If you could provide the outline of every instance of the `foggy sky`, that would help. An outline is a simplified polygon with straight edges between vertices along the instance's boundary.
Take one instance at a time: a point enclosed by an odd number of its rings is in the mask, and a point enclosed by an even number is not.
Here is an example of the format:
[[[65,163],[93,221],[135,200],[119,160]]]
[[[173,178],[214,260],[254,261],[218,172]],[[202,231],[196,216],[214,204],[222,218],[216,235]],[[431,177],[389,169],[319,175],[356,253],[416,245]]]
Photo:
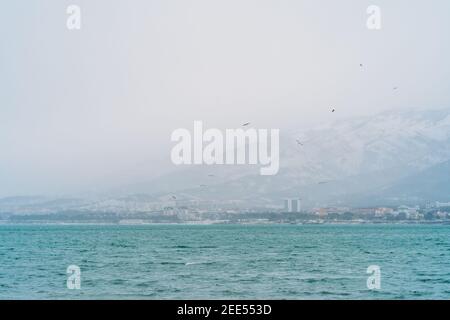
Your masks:
[[[39,194],[63,194],[98,191],[147,179],[173,169],[170,159],[170,133],[181,126],[192,130],[193,120],[202,120],[207,127],[236,128],[246,121],[259,128],[297,129],[330,120],[330,107],[338,110],[332,115],[335,119],[370,114],[397,108],[427,108],[450,107],[449,85],[450,81],[450,2],[446,0],[422,1],[380,0],[376,1],[348,0],[220,0],[102,0],[90,1],[17,0],[0,2],[0,196]],[[71,3],[81,6],[82,29],[75,31],[66,29],[66,9]],[[367,30],[367,7],[373,4],[381,6],[382,30]],[[398,92],[391,91],[394,86],[399,86]]]

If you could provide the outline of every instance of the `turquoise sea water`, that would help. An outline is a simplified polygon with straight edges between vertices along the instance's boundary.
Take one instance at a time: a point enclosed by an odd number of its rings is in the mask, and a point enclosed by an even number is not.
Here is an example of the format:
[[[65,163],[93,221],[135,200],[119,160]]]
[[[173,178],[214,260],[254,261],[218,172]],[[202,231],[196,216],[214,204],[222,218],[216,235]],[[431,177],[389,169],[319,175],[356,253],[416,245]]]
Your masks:
[[[2,225],[0,229],[0,299],[173,299],[382,299],[450,299],[450,226],[434,225],[268,225],[261,226],[241,225],[195,225],[91,226],[22,226]],[[78,265],[81,269],[81,290],[69,290],[66,285],[68,265]],[[366,285],[368,265],[378,265],[381,269],[381,290],[369,290]]]

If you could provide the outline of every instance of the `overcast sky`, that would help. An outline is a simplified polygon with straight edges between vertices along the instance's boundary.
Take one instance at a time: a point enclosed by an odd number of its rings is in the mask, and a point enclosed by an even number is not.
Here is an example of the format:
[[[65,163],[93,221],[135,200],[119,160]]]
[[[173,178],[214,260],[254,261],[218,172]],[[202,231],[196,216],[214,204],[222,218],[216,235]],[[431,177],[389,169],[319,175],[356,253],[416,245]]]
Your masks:
[[[402,0],[303,0],[77,0],[65,1],[43,0],[1,1],[0,9],[0,196],[89,192],[127,184],[170,170],[170,133],[178,127],[192,128],[193,120],[202,120],[207,127],[236,128],[246,121],[259,128],[297,129],[329,120],[331,106],[338,111],[332,115],[339,118],[371,114],[384,110],[409,107],[420,108],[450,107],[450,2],[446,0],[420,1]],[[71,3],[81,6],[82,30],[70,31],[66,28],[67,8]],[[381,30],[368,30],[366,8],[373,3],[381,8]],[[399,86],[398,92],[392,93],[393,86]]]

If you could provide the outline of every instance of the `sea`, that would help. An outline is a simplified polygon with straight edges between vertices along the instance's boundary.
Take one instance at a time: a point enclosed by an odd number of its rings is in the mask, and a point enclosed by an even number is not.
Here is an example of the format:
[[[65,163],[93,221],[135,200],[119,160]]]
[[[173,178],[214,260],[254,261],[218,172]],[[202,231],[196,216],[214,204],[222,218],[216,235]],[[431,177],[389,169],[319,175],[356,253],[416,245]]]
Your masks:
[[[362,225],[225,225],[154,224],[150,225],[0,225],[0,299],[450,299],[450,225],[402,225],[398,224]],[[375,276],[379,285],[375,288],[367,283]],[[79,274],[73,271],[74,266],[79,269]]]

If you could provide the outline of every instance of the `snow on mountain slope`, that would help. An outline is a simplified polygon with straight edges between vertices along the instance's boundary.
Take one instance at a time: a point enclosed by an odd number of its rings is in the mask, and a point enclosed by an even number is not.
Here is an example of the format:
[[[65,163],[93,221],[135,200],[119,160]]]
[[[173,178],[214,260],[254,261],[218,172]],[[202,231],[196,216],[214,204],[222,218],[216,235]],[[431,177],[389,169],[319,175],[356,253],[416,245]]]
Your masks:
[[[326,202],[332,199],[344,199],[351,194],[368,192],[394,184],[398,180],[450,159],[450,109],[442,110],[408,110],[384,112],[375,116],[336,121],[308,130],[285,130],[280,127],[280,170],[276,176],[259,176],[259,166],[189,166],[154,181],[151,188],[152,192],[182,192],[187,197],[218,199],[245,199],[254,201],[272,199],[276,201],[285,196],[303,196],[309,199],[311,203]]]

